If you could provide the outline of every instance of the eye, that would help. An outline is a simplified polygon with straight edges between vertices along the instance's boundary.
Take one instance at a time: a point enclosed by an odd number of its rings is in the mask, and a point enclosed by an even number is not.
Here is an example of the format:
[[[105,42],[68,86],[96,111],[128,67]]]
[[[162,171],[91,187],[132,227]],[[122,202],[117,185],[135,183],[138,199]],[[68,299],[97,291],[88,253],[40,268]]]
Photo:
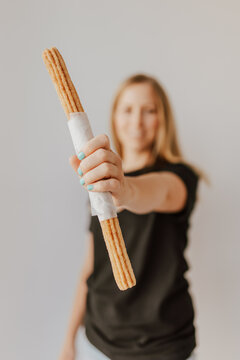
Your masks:
[[[156,113],[156,109],[154,108],[148,108],[150,109],[146,109],[145,112],[152,114]]]

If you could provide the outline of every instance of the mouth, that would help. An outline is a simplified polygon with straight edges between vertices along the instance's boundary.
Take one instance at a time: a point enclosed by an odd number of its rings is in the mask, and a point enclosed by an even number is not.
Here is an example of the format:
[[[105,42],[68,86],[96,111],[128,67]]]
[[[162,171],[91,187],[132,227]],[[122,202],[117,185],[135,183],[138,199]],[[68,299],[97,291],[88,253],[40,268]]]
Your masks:
[[[143,137],[143,134],[129,134],[131,138],[135,139],[139,139]]]

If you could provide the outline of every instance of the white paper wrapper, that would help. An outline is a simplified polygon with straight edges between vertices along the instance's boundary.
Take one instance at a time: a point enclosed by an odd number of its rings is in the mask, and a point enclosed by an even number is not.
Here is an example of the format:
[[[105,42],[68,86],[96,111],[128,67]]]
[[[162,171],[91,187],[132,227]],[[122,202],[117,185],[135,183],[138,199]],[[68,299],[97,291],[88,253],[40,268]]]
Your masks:
[[[75,112],[70,114],[70,118],[67,123],[69,128],[73,143],[75,149],[76,155],[82,150],[84,146],[93,136],[92,130],[89,122],[87,114],[84,112]],[[108,192],[93,192],[89,191],[88,193],[90,198],[91,210],[92,216],[97,215],[100,221],[106,220],[117,216],[116,208],[113,202],[111,194]]]

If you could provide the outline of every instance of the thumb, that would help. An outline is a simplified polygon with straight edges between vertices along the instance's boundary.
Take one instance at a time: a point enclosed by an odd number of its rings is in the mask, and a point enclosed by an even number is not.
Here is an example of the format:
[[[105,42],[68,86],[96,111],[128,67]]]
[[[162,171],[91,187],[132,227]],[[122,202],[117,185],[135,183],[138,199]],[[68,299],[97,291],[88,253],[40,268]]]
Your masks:
[[[76,172],[77,172],[77,170],[80,164],[80,161],[76,155],[74,155],[70,157],[69,160],[70,165],[71,165]]]

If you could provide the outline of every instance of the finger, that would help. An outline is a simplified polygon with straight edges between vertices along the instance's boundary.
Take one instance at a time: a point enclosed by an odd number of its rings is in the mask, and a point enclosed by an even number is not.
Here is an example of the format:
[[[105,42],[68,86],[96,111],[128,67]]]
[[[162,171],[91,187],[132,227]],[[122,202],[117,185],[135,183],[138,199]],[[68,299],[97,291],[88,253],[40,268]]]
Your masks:
[[[88,156],[95,151],[100,148],[110,149],[110,142],[109,137],[105,134],[101,134],[94,137],[87,142],[81,151],[77,155],[80,160]]]
[[[119,179],[120,177],[120,175],[118,167],[113,164],[105,162],[95,168],[91,170],[84,174],[83,173],[82,179],[85,179],[80,183],[87,185],[96,182],[105,178],[114,178]]]
[[[113,151],[104,149],[105,148],[100,148],[95,151],[95,152],[91,154],[86,158],[81,161],[80,167],[83,173],[84,174],[88,172],[90,170],[98,166],[102,163],[107,162],[113,164],[121,169],[121,165],[122,166],[120,157],[115,153]]]
[[[118,194],[120,190],[120,182],[118,179],[114,178],[109,178],[111,179],[106,179],[98,181],[94,183],[86,185],[84,185],[84,187],[87,191],[96,192],[111,192],[114,196],[114,194]]]

